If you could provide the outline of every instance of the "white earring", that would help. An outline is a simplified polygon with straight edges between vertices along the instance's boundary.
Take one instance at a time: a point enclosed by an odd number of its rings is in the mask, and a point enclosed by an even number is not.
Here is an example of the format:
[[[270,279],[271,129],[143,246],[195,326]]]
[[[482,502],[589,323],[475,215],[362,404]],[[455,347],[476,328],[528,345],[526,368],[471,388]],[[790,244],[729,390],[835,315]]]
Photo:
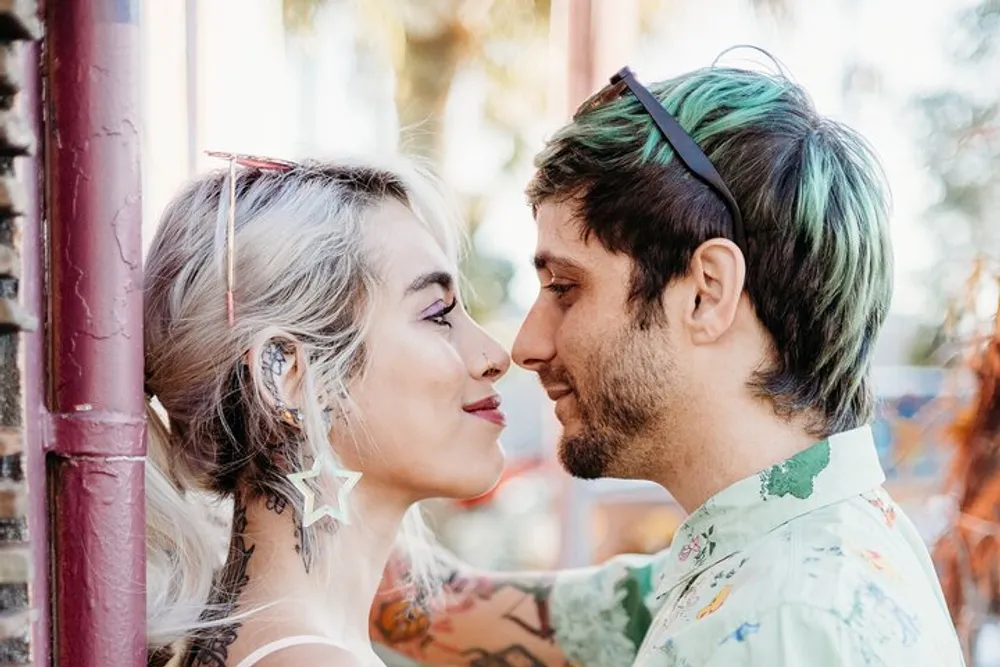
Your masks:
[[[291,473],[286,476],[296,489],[302,494],[304,502],[303,507],[302,523],[303,527],[308,527],[324,516],[328,517],[346,524],[350,524],[348,497],[362,476],[360,472],[354,471],[339,467],[328,455],[316,459],[309,471]],[[306,480],[318,478],[323,472],[324,468],[328,468],[332,476],[343,481],[337,491],[337,507],[328,504],[315,507],[315,492],[306,484]]]

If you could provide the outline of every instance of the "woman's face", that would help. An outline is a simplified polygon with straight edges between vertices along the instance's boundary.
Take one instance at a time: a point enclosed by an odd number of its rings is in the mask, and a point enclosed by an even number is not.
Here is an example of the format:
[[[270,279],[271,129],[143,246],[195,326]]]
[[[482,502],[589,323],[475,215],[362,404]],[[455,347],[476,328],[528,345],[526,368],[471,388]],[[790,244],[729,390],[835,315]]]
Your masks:
[[[363,486],[380,487],[408,502],[430,497],[472,497],[486,492],[495,484],[503,468],[503,453],[497,440],[505,424],[494,383],[508,371],[510,359],[506,351],[469,317],[456,295],[458,277],[455,266],[411,211],[404,204],[390,199],[369,221],[374,257],[381,282],[366,343],[369,369],[350,388],[357,420],[347,420],[355,429],[346,440],[334,433],[339,456],[345,465],[363,473]]]

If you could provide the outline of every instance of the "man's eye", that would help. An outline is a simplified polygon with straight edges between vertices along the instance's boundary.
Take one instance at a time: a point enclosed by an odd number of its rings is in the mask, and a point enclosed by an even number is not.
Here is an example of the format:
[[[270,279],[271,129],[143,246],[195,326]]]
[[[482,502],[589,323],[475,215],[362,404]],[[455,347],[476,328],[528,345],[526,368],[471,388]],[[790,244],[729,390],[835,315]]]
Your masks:
[[[564,296],[566,294],[576,287],[575,285],[562,283],[551,283],[544,285],[544,289],[554,294],[558,297]]]

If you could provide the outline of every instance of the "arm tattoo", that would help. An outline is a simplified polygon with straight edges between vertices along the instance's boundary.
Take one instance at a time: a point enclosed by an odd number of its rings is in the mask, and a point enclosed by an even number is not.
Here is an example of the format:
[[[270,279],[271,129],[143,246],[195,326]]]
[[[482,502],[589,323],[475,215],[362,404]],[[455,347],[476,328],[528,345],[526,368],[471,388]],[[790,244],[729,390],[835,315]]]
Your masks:
[[[439,665],[442,654],[451,656],[449,664],[462,664],[477,667],[543,667],[547,661],[537,653],[544,646],[555,646],[555,633],[549,609],[551,581],[545,579],[529,580],[470,575],[450,565],[450,573],[442,584],[448,601],[442,610],[432,610],[420,594],[409,596],[404,589],[380,596],[373,610],[372,627],[376,641],[419,661],[424,657]],[[496,627],[495,642],[463,641],[454,624],[463,613],[486,614]],[[490,609],[480,608],[482,604],[491,605]]]
[[[521,592],[525,597],[516,601],[514,605],[503,614],[502,618],[512,622],[537,638],[551,642],[555,640],[555,630],[551,623],[549,608],[549,596],[551,592],[551,585],[547,582],[521,582],[514,579],[492,582],[485,580],[477,581],[473,578],[463,575],[457,570],[453,570],[450,576],[446,579],[444,588],[449,594],[458,595],[470,588],[469,594],[482,601],[489,601],[501,590],[508,588]],[[532,600],[537,616],[537,625],[533,625],[526,621],[512,614],[528,597]]]
[[[501,650],[492,652],[478,648],[465,651],[461,655],[467,659],[470,667],[546,667],[545,663],[520,644],[513,644]]]
[[[247,546],[244,534],[247,524],[247,508],[243,499],[237,498],[234,509],[233,530],[229,558],[216,579],[213,593],[209,601],[209,608],[202,614],[200,621],[207,622],[222,620],[231,615],[236,609],[241,595],[249,581],[248,565],[255,549],[253,545]],[[226,667],[229,647],[236,641],[241,622],[235,622],[212,627],[197,631],[193,635],[183,667]]]
[[[374,624],[387,646],[410,642],[419,639],[423,641],[429,638],[429,632],[431,623],[429,611],[427,605],[417,600],[411,601],[405,595],[398,597],[394,597],[379,604],[376,618]]]

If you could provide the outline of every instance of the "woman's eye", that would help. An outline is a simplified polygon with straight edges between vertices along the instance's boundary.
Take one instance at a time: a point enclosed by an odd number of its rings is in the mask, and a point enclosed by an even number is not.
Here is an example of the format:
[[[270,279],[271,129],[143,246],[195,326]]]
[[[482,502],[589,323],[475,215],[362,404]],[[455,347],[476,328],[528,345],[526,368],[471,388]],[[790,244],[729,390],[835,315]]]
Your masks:
[[[444,306],[425,317],[425,320],[440,326],[452,327],[452,323],[448,321],[447,316],[457,307],[457,299],[454,299],[451,304]]]

